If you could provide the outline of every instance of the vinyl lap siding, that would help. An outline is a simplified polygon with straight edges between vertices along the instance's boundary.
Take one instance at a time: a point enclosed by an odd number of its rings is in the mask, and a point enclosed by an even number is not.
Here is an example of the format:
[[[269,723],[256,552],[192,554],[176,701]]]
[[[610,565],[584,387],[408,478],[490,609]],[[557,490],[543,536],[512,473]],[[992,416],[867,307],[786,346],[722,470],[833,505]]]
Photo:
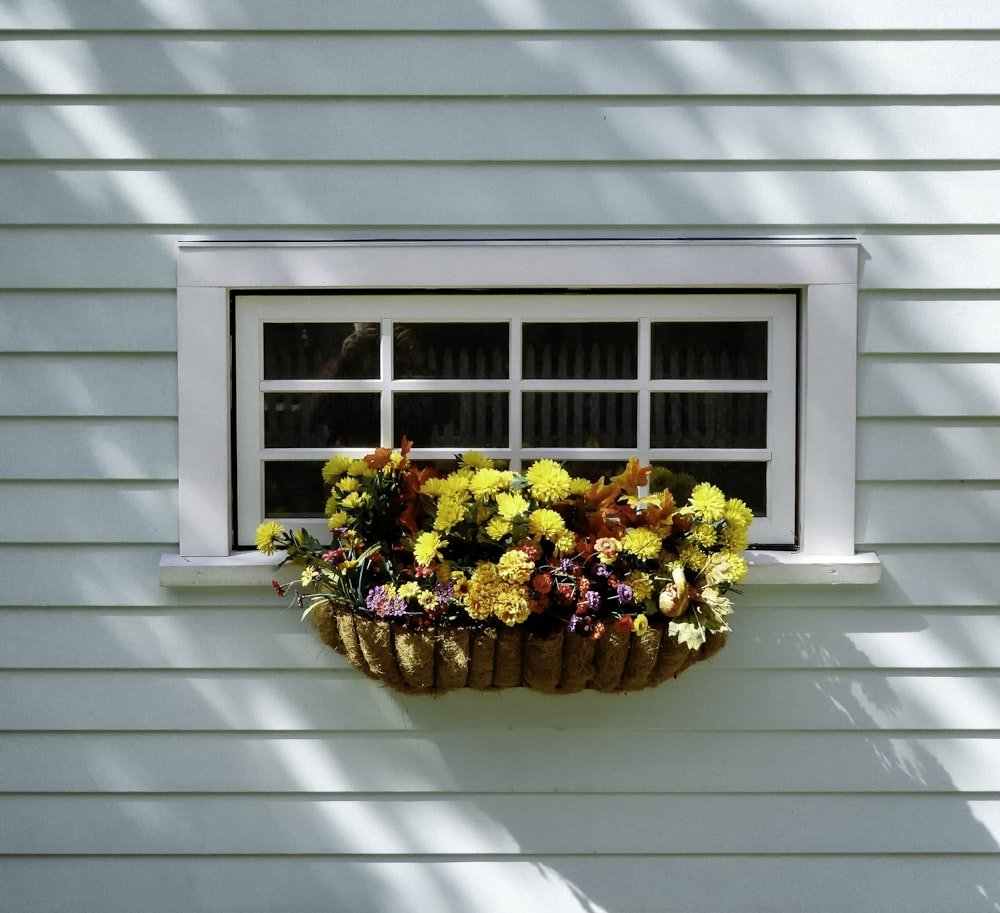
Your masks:
[[[967,913],[1000,904],[1000,638],[996,638],[1000,441],[1000,236],[996,231],[1000,9],[994,4],[879,4],[650,2],[433,3],[208,1],[178,9],[104,1],[0,9],[0,376],[0,728],[0,907],[18,913],[321,911],[794,911],[798,913]],[[158,555],[176,547],[175,241],[190,238],[655,237],[824,233],[858,235],[863,247],[859,333],[858,546],[881,555],[884,579],[875,587],[752,587],[740,601],[732,644],[712,662],[654,691],[621,697],[453,694],[434,701],[381,691],[328,652],[267,591],[174,591],[157,585]]]

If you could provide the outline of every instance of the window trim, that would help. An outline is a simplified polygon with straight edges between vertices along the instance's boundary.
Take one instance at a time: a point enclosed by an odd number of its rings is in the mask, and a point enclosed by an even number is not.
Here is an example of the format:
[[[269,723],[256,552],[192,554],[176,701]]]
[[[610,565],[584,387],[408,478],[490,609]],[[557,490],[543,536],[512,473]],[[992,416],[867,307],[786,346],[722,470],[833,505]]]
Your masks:
[[[858,241],[850,238],[785,238],[736,240],[376,242],[181,242],[178,246],[178,287],[179,553],[162,557],[160,579],[165,586],[253,585],[270,579],[274,559],[232,550],[230,364],[230,290],[374,290],[554,288],[614,290],[619,289],[798,289],[800,296],[799,406],[799,549],[795,552],[754,552],[747,583],[876,583],[881,569],[876,556],[854,554]]]

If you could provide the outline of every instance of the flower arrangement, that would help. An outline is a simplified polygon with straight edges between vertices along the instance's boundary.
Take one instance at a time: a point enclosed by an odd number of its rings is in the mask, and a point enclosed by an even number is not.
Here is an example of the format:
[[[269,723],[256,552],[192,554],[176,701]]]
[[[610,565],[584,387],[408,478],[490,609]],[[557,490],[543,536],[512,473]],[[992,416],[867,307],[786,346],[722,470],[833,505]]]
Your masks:
[[[743,555],[752,514],[745,504],[708,483],[695,484],[685,505],[676,505],[669,490],[644,493],[651,472],[633,457],[620,475],[595,482],[573,477],[554,460],[541,459],[522,472],[498,468],[478,451],[459,455],[457,469],[445,475],[409,460],[410,443],[404,438],[399,450],[380,448],[360,459],[334,455],[322,469],[330,493],[325,511],[334,541],[326,546],[304,531],[290,532],[273,520],[260,525],[255,543],[265,555],[284,550],[286,560],[304,566],[293,594],[305,614],[324,614],[331,645],[344,650],[344,631],[330,631],[330,614],[338,612],[348,623],[379,624],[397,637],[459,630],[503,635],[513,629],[532,642],[557,640],[578,653],[581,644],[621,643],[652,638],[682,655],[681,667],[697,660],[712,640],[720,647],[733,609],[729,593],[748,570]],[[313,618],[322,633],[323,619]]]

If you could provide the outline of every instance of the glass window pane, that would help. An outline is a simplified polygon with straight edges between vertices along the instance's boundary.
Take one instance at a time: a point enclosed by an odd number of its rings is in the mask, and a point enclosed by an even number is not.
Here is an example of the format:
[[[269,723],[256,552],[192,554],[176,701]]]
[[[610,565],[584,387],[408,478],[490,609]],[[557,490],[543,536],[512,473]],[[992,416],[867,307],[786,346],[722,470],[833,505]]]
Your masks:
[[[651,400],[650,437],[651,446],[657,448],[697,448],[714,447],[737,448],[762,448],[767,446],[767,393],[652,393]]]
[[[657,379],[748,379],[759,380],[767,378],[767,323],[763,321],[755,322],[657,322],[652,325],[652,378]]]
[[[529,448],[589,447],[621,448],[637,446],[636,414],[637,393],[532,392],[522,394],[522,446]]]
[[[322,477],[323,461],[273,461],[264,463],[264,511],[267,516],[276,518],[285,517],[299,517],[303,518],[322,517],[326,499],[326,493]]]
[[[354,447],[377,446],[379,442],[380,422],[379,409],[380,395],[376,393],[269,393],[264,395],[264,445],[269,448],[284,447]]]
[[[527,323],[523,325],[522,377],[529,379],[635,379],[637,374],[637,338],[638,328],[636,323]]]
[[[394,422],[393,439],[399,441],[404,434],[418,447],[448,447],[456,452],[483,447],[507,447],[509,435],[509,399],[507,393],[398,393],[394,395]]]
[[[503,379],[509,377],[509,323],[397,323],[394,328],[393,349],[393,376],[397,379],[406,379],[435,377],[446,379]]]
[[[371,379],[379,377],[379,347],[380,327],[379,323],[265,323],[263,329],[264,361],[264,380],[321,379]]]
[[[766,483],[766,462],[684,461],[670,461],[663,463],[654,463],[650,479],[651,491],[659,491],[666,488],[671,491],[677,504],[686,502],[694,485],[705,480],[721,488],[726,496],[743,500],[758,516],[765,516],[767,496]]]

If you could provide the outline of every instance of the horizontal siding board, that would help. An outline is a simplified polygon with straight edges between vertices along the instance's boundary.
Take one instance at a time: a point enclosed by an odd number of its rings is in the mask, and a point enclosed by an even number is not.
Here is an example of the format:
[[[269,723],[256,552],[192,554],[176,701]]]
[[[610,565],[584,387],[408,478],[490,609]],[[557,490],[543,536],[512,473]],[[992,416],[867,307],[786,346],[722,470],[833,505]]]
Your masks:
[[[172,355],[155,353],[136,354],[55,354],[0,355],[0,416],[135,416],[139,417],[176,416],[177,408],[176,360]]]
[[[513,732],[472,727],[444,732],[403,732],[398,735],[316,732],[266,734],[194,732],[148,733],[5,733],[0,743],[0,792],[147,794],[186,793],[319,793],[344,797],[378,793],[386,796],[479,793],[524,794],[528,769],[532,793],[633,794],[638,783],[679,794],[807,793],[992,793],[1000,792],[1000,741],[992,734],[861,734],[854,732],[692,732],[644,727],[606,732],[550,726],[544,729]],[[650,786],[651,769],[670,772]],[[587,763],[566,763],[573,758],[585,758]]]
[[[925,729],[982,730],[1000,729],[1000,672],[971,675],[941,672],[912,673],[869,670],[821,671],[743,671],[701,667],[660,688],[629,695],[626,701],[594,693],[577,694],[568,702],[531,692],[491,694],[460,690],[434,702],[421,695],[403,698],[348,669],[342,675],[325,670],[302,672],[222,672],[193,675],[164,672],[9,671],[0,674],[0,685],[8,697],[0,712],[0,726],[11,729],[119,730],[212,729],[274,731],[320,729],[366,730],[412,728],[415,719],[432,728],[531,728],[541,726],[643,727],[655,716],[657,727],[722,730],[795,729],[876,731],[880,729]]]
[[[345,661],[318,641],[308,623],[299,623],[299,611],[276,599],[274,607],[252,610],[242,605],[229,608],[10,608],[0,611],[0,669],[177,669],[206,670],[287,668],[306,669],[346,669]],[[1000,669],[1000,639],[995,636],[999,613],[990,609],[952,608],[933,609],[885,608],[876,610],[809,607],[804,597],[801,608],[744,607],[740,599],[731,623],[734,630],[725,650],[712,662],[715,669]]]
[[[17,481],[0,483],[0,499],[8,516],[17,517],[19,522],[0,526],[0,542],[36,542],[47,546],[54,541],[86,543],[97,541],[149,543],[168,543],[178,540],[177,487],[175,483],[143,482],[77,482]]]
[[[243,228],[219,226],[170,231],[146,227],[0,227],[0,271],[9,289],[102,289],[159,290],[176,288],[176,246],[179,241],[209,237],[230,240],[249,240],[262,237],[305,241],[362,240],[375,235],[403,240],[452,240],[457,236],[479,239],[609,238],[617,232],[585,226],[573,230],[563,226],[543,228],[501,223],[503,213],[485,212],[490,224],[415,227],[381,224],[374,229],[344,227],[333,210],[322,212],[327,228]],[[950,232],[930,225],[917,232],[849,228],[860,236],[863,258],[860,285],[861,289],[940,289],[995,290],[1000,288],[1000,236],[991,230]],[[719,229],[661,224],[652,227],[638,224],[626,233],[635,238],[661,238],[718,236]],[[760,236],[760,226],[731,224],[723,232],[728,237]],[[843,236],[844,226],[811,225],[810,234]],[[786,233],[796,234],[796,230],[785,226]]]
[[[172,854],[235,855],[312,854],[454,857],[578,854],[751,854],[882,853],[997,854],[1000,834],[1000,799],[950,795],[922,796],[818,795],[677,796],[652,794],[642,795],[467,796],[413,800],[299,796],[77,797],[0,797],[0,852],[7,854]]]
[[[871,481],[926,481],[1000,480],[1000,423],[994,418],[972,420],[950,419],[867,419],[858,423],[858,479]]]
[[[175,293],[47,292],[0,293],[0,352],[171,352],[176,350],[176,297]]]
[[[871,295],[863,297],[859,308],[858,341],[859,351],[866,354],[885,353],[944,354],[994,354],[1000,351],[1000,299],[996,296],[975,299],[917,298],[912,296]]]
[[[216,95],[463,96],[708,95],[935,96],[995,94],[1000,88],[1000,63],[993,41],[974,38],[811,38],[769,36],[652,36],[641,32],[627,35],[409,34],[247,34],[191,37],[181,34],[141,34],[11,38],[0,47],[0,95]]]
[[[184,909],[211,913],[257,913],[287,909],[302,913],[329,913],[330,909],[393,913],[411,908],[414,896],[435,913],[508,913],[512,909],[578,913],[581,909],[635,913],[663,909],[664,901],[689,913],[741,913],[748,910],[799,913],[989,913],[1000,893],[1000,867],[994,854],[961,857],[765,856],[730,858],[657,855],[648,853],[621,857],[582,856],[456,861],[307,858],[104,858],[19,858],[0,861],[0,871],[12,909],[23,911],[61,910],[64,898],[72,896],[74,913],[174,913]]]
[[[888,357],[869,356],[859,359],[858,382],[858,401],[859,415],[867,417],[923,417],[946,416],[991,418],[997,416],[1000,402],[1000,362],[952,358]]]
[[[29,3],[0,10],[0,28],[34,30],[195,30],[416,30],[697,30],[830,30],[913,29],[1000,29],[1000,15],[989,0],[971,0],[945,8],[925,0],[888,0],[872,5],[858,5],[847,17],[841,9],[819,0],[770,0],[766,3],[709,5],[697,0],[675,0],[667,5],[650,0],[571,0],[537,0],[531,4],[469,3],[465,0],[437,0],[432,4],[389,3],[370,0],[339,0],[335,5],[318,0],[300,0],[286,10],[264,0],[201,0],[197,6],[136,4],[123,0],[105,0],[68,11],[58,5]]]
[[[0,438],[3,448],[3,460],[0,466],[0,475],[3,479],[66,480],[177,480],[177,421],[172,418],[126,418],[110,419],[87,417],[83,418],[0,418]]]
[[[5,182],[9,224],[150,224],[317,225],[329,220],[332,211],[343,224],[451,225],[490,222],[530,225],[728,224],[810,225],[823,221],[840,224],[997,224],[995,201],[1000,195],[1000,171],[992,167],[972,170],[822,170],[820,166],[799,170],[683,167],[671,169],[649,164],[501,165],[442,165],[180,165],[111,169],[0,165],[0,180]]]
[[[991,103],[889,104],[873,101],[790,104],[782,100],[730,102],[717,100],[580,98],[542,99],[361,99],[194,99],[121,99],[71,103],[10,100],[0,106],[0,160],[156,161],[160,160],[355,161],[538,161],[883,162],[994,160],[1000,142],[1000,110]]]
[[[996,542],[1000,515],[1000,483],[984,482],[921,484],[864,482],[857,486],[856,534],[859,540],[870,544],[889,543],[926,542],[929,538],[952,543],[989,543]]]

